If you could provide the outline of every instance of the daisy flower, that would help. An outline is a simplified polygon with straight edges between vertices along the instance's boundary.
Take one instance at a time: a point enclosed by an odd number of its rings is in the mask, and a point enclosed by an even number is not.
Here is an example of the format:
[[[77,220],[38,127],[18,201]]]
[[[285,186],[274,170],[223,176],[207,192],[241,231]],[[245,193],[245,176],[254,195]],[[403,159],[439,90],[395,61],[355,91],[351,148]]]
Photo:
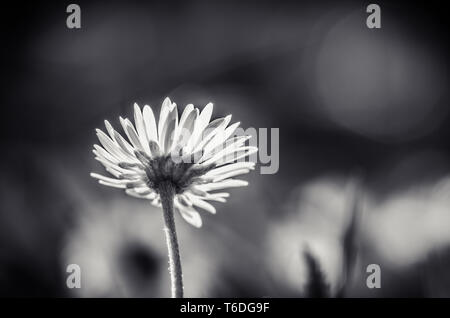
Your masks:
[[[142,110],[134,103],[134,124],[128,119],[119,118],[126,138],[116,131],[109,122],[105,121],[107,134],[98,128],[96,132],[101,145],[94,145],[95,159],[101,162],[111,176],[105,176],[95,173],[90,173],[100,184],[125,190],[128,195],[149,200],[155,206],[162,207],[165,221],[171,271],[173,296],[182,296],[181,268],[173,214],[174,207],[187,222],[196,227],[201,227],[202,220],[196,208],[200,208],[214,214],[216,210],[210,201],[225,202],[229,194],[225,192],[211,192],[228,188],[246,186],[249,182],[233,178],[239,175],[247,173],[254,168],[255,163],[245,161],[246,157],[256,152],[258,148],[244,145],[250,136],[234,136],[239,123],[230,125],[231,115],[211,121],[213,106],[210,102],[200,111],[191,104],[187,105],[179,119],[177,105],[167,97],[162,104],[158,123],[152,110],[147,104]]]

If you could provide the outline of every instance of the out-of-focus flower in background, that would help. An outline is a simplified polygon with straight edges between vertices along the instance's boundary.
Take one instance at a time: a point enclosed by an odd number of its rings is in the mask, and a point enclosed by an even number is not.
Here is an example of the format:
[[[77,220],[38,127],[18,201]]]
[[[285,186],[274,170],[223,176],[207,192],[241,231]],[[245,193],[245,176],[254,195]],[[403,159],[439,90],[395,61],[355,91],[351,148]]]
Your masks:
[[[407,189],[390,195],[384,200],[372,200],[367,203],[369,213],[366,222],[365,233],[379,255],[389,265],[397,267],[403,267],[412,265],[424,260],[432,251],[438,251],[450,245],[450,176],[444,176],[435,181],[425,184],[413,185]]]
[[[89,297],[154,297],[163,294],[165,285],[162,273],[167,265],[164,255],[165,247],[162,237],[162,224],[161,219],[155,208],[149,205],[147,210],[139,209],[131,212],[128,203],[121,200],[115,200],[107,203],[101,203],[91,204],[87,210],[80,213],[74,229],[67,233],[67,242],[62,255],[63,264],[78,264],[81,269],[81,280],[82,288],[72,290],[76,296]]]

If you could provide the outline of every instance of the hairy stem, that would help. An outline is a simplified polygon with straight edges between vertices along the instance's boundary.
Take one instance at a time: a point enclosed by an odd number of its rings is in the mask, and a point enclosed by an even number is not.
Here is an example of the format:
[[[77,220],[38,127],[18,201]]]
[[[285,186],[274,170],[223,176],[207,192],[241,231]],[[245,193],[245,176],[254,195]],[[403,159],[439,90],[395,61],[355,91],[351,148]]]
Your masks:
[[[175,194],[175,190],[171,182],[167,181],[168,182],[161,182],[159,186],[159,194],[160,194],[163,211],[165,226],[166,242],[167,242],[169,261],[169,268],[171,280],[171,286],[172,298],[183,298],[183,291],[182,272],[180,256],[178,243],[175,225],[173,203]]]

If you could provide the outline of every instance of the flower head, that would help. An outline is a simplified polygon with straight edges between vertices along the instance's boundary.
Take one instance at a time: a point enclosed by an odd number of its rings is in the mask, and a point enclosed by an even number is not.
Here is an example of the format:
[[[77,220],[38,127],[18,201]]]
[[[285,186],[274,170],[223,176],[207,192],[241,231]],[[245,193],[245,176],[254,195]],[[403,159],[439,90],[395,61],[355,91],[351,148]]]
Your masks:
[[[127,139],[115,130],[109,122],[105,120],[107,134],[97,128],[97,135],[102,146],[94,145],[94,154],[112,176],[108,177],[91,172],[92,177],[98,179],[100,184],[123,189],[128,195],[149,200],[156,206],[161,206],[161,199],[159,194],[160,186],[168,182],[173,186],[175,193],[174,206],[186,221],[199,228],[203,223],[196,207],[215,213],[215,209],[208,201],[225,202],[229,194],[225,192],[210,192],[232,187],[246,186],[248,181],[233,179],[233,177],[247,173],[254,168],[255,162],[241,161],[256,152],[258,148],[244,145],[251,136],[233,136],[239,123],[228,126],[231,120],[231,115],[211,121],[213,106],[210,102],[200,111],[191,104],[187,105],[179,119],[177,105],[166,98],[162,104],[158,124],[150,106],[146,105],[142,111],[138,105],[134,104],[134,124],[128,119],[119,118]]]

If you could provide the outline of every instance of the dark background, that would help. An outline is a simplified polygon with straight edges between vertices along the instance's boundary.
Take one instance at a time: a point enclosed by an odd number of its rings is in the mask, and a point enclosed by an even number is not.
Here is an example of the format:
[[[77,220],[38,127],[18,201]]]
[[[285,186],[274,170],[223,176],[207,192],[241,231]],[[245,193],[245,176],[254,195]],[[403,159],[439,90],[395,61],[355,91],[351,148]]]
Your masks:
[[[165,95],[182,107],[190,102],[201,107],[211,100],[215,104],[214,117],[233,113],[233,121],[241,121],[243,127],[280,128],[280,169],[276,175],[260,175],[259,169],[245,177],[251,184],[246,188],[232,190],[229,203],[217,205],[218,215],[203,214],[204,227],[198,231],[177,217],[187,297],[267,296],[345,296],[378,297],[409,296],[450,296],[450,220],[448,48],[445,2],[376,1],[381,7],[382,29],[367,29],[365,1],[145,1],[80,1],[82,29],[66,28],[66,7],[70,2],[49,2],[19,2],[13,7],[3,5],[1,19],[1,104],[2,108],[0,176],[0,296],[73,296],[164,297],[169,295],[169,281],[161,213],[146,202],[128,197],[122,192],[100,186],[88,176],[90,171],[103,172],[91,153],[97,127],[102,128],[105,117],[118,126],[118,116],[132,116],[132,103],[150,104],[157,113]],[[74,262],[82,267],[82,289],[70,290],[65,286],[66,266]],[[367,264],[380,264],[382,272],[382,289],[368,289],[365,284]]]

